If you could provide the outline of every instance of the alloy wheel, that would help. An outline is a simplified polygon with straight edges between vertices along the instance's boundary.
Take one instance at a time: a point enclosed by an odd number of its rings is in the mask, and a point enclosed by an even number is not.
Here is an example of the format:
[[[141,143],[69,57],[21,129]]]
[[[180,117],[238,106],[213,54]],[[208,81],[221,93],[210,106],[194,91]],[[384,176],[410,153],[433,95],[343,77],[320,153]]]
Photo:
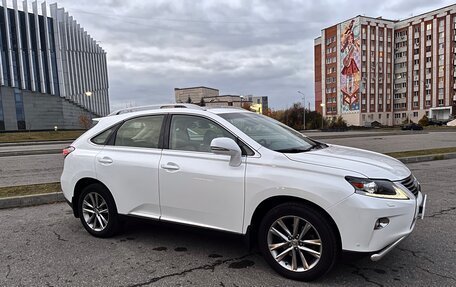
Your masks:
[[[82,204],[82,213],[86,224],[94,231],[100,232],[104,230],[108,224],[109,220],[109,211],[108,206],[104,198],[98,193],[94,192],[89,192],[84,198]]]
[[[296,216],[285,216],[276,220],[269,229],[267,236],[267,241],[269,250],[272,256],[278,264],[290,271],[295,272],[304,272],[310,270],[319,262],[322,251],[322,242],[319,234],[312,224],[300,217]]]

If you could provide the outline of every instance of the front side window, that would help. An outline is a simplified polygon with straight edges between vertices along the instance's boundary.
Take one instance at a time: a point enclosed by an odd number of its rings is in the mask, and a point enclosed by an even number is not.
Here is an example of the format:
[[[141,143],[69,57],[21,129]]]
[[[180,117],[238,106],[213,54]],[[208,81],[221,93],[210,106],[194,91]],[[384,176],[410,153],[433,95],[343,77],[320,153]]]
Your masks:
[[[149,116],[136,118],[126,121],[118,130],[115,139],[115,145],[118,146],[139,147],[148,148],[158,148],[159,144],[161,129],[164,117],[162,114],[158,116]]]
[[[214,122],[202,117],[185,115],[174,115],[172,118],[170,130],[169,148],[173,150],[198,151],[199,152],[211,152],[210,145],[213,139],[220,137],[227,137],[236,140],[234,136]]]
[[[279,122],[267,117],[253,113],[244,113],[230,113],[220,114],[220,116],[235,126],[251,138],[261,145],[269,149],[280,152],[289,153],[295,153],[308,151],[317,148],[324,148],[326,145],[318,143],[304,136],[300,133]]]

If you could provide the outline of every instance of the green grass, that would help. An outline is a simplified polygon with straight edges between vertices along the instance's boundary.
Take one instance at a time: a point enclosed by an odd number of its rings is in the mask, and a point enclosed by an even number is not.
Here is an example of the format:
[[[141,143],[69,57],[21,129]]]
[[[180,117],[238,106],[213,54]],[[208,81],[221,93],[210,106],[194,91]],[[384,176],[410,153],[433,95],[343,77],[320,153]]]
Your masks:
[[[35,131],[27,132],[22,132],[0,133],[0,143],[11,142],[36,141],[57,140],[73,140],[80,136],[80,135],[86,131],[80,130],[74,130],[76,131],[70,130],[72,131],[47,131],[33,132]]]
[[[418,156],[432,155],[448,153],[452,153],[456,152],[456,147],[450,147],[446,148],[437,148],[433,149],[417,150],[409,151],[397,152],[385,153],[388,155],[397,158],[411,157]]]
[[[7,187],[0,187],[0,198],[29,195],[41,194],[57,192],[61,191],[60,183],[57,182],[55,183],[36,184],[30,185],[15,186]]]

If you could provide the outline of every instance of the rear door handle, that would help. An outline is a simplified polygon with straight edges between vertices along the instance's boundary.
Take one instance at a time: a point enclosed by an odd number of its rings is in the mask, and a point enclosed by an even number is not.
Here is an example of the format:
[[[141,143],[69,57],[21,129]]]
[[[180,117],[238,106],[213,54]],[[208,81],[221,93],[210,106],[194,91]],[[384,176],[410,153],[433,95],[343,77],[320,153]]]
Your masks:
[[[106,164],[112,164],[113,162],[113,160],[111,158],[107,157],[102,157],[104,158],[100,158],[97,160],[101,163]]]
[[[162,164],[161,167],[163,169],[171,171],[179,170],[180,168],[177,164],[170,162],[166,163],[168,164]]]

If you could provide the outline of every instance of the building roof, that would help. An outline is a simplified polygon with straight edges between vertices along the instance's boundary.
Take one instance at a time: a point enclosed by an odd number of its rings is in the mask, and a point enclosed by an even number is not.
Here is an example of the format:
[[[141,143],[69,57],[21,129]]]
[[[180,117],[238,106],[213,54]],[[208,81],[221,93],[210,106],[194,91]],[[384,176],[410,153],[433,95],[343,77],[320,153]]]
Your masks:
[[[196,86],[194,87],[178,88],[174,88],[175,91],[181,90],[196,89],[201,88],[208,89],[216,91],[220,91],[217,89],[204,86]]]

